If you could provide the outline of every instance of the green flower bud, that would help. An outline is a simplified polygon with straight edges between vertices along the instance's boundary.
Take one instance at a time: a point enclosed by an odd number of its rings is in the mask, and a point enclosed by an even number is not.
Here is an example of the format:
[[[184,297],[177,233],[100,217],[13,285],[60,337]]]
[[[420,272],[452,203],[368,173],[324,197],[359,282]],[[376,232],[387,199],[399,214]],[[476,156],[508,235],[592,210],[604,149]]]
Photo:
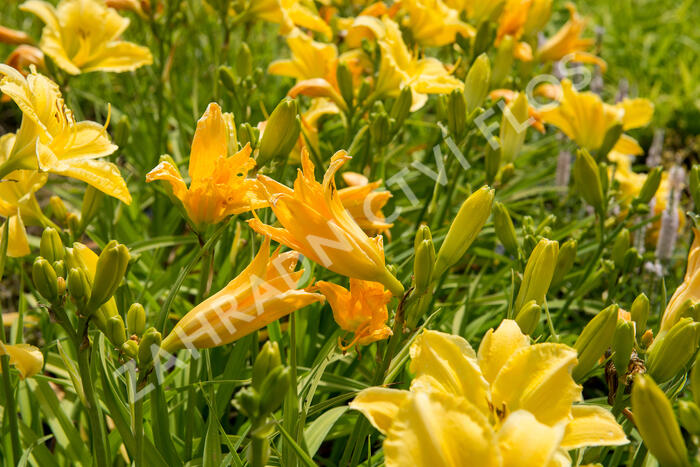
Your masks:
[[[561,245],[557,259],[557,263],[552,281],[551,287],[560,284],[571,269],[572,268],[576,258],[577,243],[575,239],[569,239]]]
[[[369,129],[372,140],[375,145],[386,146],[390,141],[392,136],[391,131],[389,117],[382,106],[376,106],[375,111],[370,114],[370,122]]]
[[[230,92],[235,93],[236,91],[236,78],[231,66],[223,65],[218,68],[218,75],[219,79],[225,88]]]
[[[574,344],[574,348],[578,351],[578,363],[571,374],[576,381],[580,381],[591,369],[595,367],[599,359],[611,344],[615,333],[618,316],[619,307],[616,305],[611,305],[592,318],[584,328]]]
[[[68,292],[82,311],[90,297],[91,289],[86,274],[82,269],[76,268],[71,268],[68,274],[66,282]]]
[[[109,318],[107,322],[107,336],[114,346],[118,348],[125,342],[127,338],[125,325],[123,319],[119,316],[114,316]]]
[[[260,391],[260,414],[268,414],[272,413],[278,409],[282,403],[291,383],[290,369],[283,366],[276,366],[263,382]]]
[[[260,391],[264,381],[273,370],[281,365],[281,358],[278,343],[269,341],[265,343],[265,344],[257,357],[253,366],[252,375],[252,385],[256,390]]]
[[[125,115],[122,115],[118,120],[114,129],[112,133],[114,143],[121,148],[127,145],[129,142],[131,130],[131,126],[129,118]]]
[[[99,210],[104,197],[103,193],[90,185],[89,184],[85,190],[81,210],[81,214],[80,218],[81,222],[81,230],[84,231],[92,220]]]
[[[494,204],[493,215],[494,213],[493,219],[495,232],[499,240],[508,252],[515,256],[518,256],[519,246],[515,229],[511,217],[506,207],[501,202],[497,202]]]
[[[33,264],[32,273],[33,282],[37,290],[47,301],[54,302],[58,297],[57,277],[55,272],[50,263],[42,257],[37,257]]]
[[[122,353],[126,355],[131,358],[137,358],[139,345],[136,341],[132,340],[128,340],[122,344],[120,348]]]
[[[642,374],[636,377],[633,384],[631,398],[635,424],[649,451],[658,461],[660,465],[672,467],[678,466],[682,467],[690,465],[687,458],[687,450],[670,402],[662,391],[650,376]]]
[[[600,176],[602,190],[604,194],[608,192],[609,189],[608,164],[604,162],[600,162],[598,164],[599,178]]]
[[[618,269],[622,269],[624,265],[625,255],[630,246],[630,233],[628,229],[622,229],[615,239],[612,248],[612,258],[615,265]]]
[[[523,92],[517,94],[514,100],[505,107],[503,111],[503,117],[501,122],[499,135],[501,147],[501,157],[503,161],[510,162],[514,161],[520,153],[523,146],[529,125],[528,121],[529,117],[527,95]]]
[[[501,168],[500,173],[500,178],[501,184],[505,184],[513,178],[515,174],[515,168],[513,162],[508,162]]]
[[[391,109],[390,118],[393,121],[392,128],[393,133],[395,133],[402,127],[404,122],[410,113],[410,109],[412,105],[412,92],[409,86],[402,88]]]
[[[466,133],[467,126],[466,123],[467,115],[465,95],[460,89],[454,89],[447,97],[447,124],[449,132],[457,141],[461,141]]]
[[[93,282],[92,291],[88,307],[88,313],[90,313],[98,308],[113,296],[121,282],[125,274],[128,264],[130,256],[127,247],[112,240],[103,250],[98,259],[96,271]]]
[[[464,94],[466,103],[467,114],[471,114],[474,110],[482,105],[488,94],[491,76],[490,62],[486,54],[483,53],[475,59],[470,68],[465,80]]]
[[[698,346],[698,339],[700,335],[700,323],[696,323],[690,318],[682,318],[667,332],[659,335],[649,349],[646,361],[647,372],[657,381],[662,383],[672,378],[681,371],[693,356]]]
[[[533,250],[526,265],[522,282],[515,303],[514,308],[516,315],[527,302],[534,300],[540,307],[544,302],[545,297],[551,283],[556,265],[559,247],[558,242],[546,239],[542,239]]]
[[[646,330],[646,325],[650,310],[650,303],[648,297],[643,293],[638,295],[632,304],[630,309],[631,319],[636,325],[637,334],[640,335]]]
[[[138,353],[138,360],[139,368],[143,370],[150,368],[153,362],[154,357],[158,355],[158,350],[160,347],[162,340],[161,333],[157,331],[154,327],[149,327],[144,333],[139,344]]]
[[[696,211],[700,208],[700,165],[693,165],[689,175],[689,189]]]
[[[234,398],[233,403],[236,408],[245,416],[250,419],[257,419],[260,415],[260,395],[253,387],[248,387],[239,391]]]
[[[592,206],[601,216],[604,210],[604,195],[598,167],[595,161],[589,153],[585,150],[578,150],[573,170],[575,184],[579,192],[586,202]]]
[[[634,348],[635,338],[634,324],[631,322],[623,320],[618,320],[613,340],[612,348],[614,352],[613,358],[613,362],[617,370],[618,377],[622,377],[626,372],[630,361],[630,357]]]
[[[493,42],[493,31],[491,25],[489,21],[484,21],[480,23],[480,24],[474,39],[473,46],[473,53],[480,56],[484,55],[484,54]],[[490,73],[490,66],[489,71]]]
[[[61,199],[57,196],[52,196],[49,200],[49,209],[54,218],[60,223],[64,223],[68,214],[67,208]]]
[[[491,185],[495,180],[498,174],[500,168],[501,162],[501,153],[499,149],[494,149],[488,144],[485,149],[485,162],[486,182]]]
[[[59,296],[63,296],[65,294],[67,287],[65,278],[61,276],[60,275],[57,279],[57,292]]]
[[[417,231],[414,243],[414,250],[415,254],[414,263],[414,273],[415,293],[419,294],[423,294],[427,292],[433,279],[433,271],[436,255],[429,227],[426,225],[421,225]]]
[[[40,244],[40,253],[48,262],[53,263],[64,258],[65,254],[65,249],[61,239],[59,233],[56,229],[47,226],[42,233]]]
[[[694,402],[682,401],[684,400],[678,402],[679,419],[682,426],[690,433],[696,435],[700,435],[700,408]]]
[[[251,51],[247,43],[246,42],[242,42],[236,56],[235,63],[236,72],[238,76],[243,78],[251,75],[253,70],[252,62],[253,62]]]
[[[254,149],[256,148],[258,143],[259,133],[258,129],[253,127],[247,122],[239,125],[238,132],[239,141],[241,146],[245,147],[246,144],[250,144],[251,148]]]
[[[81,233],[81,227],[82,229],[80,218],[76,214],[72,213],[68,213],[66,217],[66,223],[69,229],[73,234],[74,237]]]
[[[408,301],[406,305],[405,315],[406,317],[406,324],[410,329],[414,329],[421,317],[422,317],[427,313],[433,297],[429,294],[424,294],[422,295],[413,295]]]
[[[497,49],[496,55],[492,69],[491,80],[491,88],[499,88],[510,74],[514,60],[514,55],[515,39],[511,36],[508,35],[503,37]]]
[[[437,255],[434,272],[434,277],[439,277],[448,269],[460,260],[483,227],[489,217],[495,193],[489,186],[483,186],[467,198],[460,208],[450,227]]]
[[[53,263],[52,266],[58,277],[65,277],[65,264],[63,260],[58,260]]]
[[[603,142],[601,146],[597,152],[597,160],[604,161],[608,154],[613,148],[620,138],[623,132],[623,124],[616,124],[608,129],[605,135]]]
[[[365,78],[360,85],[357,96],[357,102],[360,103],[364,103],[370,94],[372,86],[369,83]]]
[[[336,78],[341,96],[349,108],[352,108],[354,101],[354,88],[352,75],[347,64],[343,62],[339,62],[336,71]]]
[[[256,162],[258,167],[263,167],[276,158],[285,159],[297,142],[301,128],[298,113],[298,106],[296,101],[285,97],[277,106],[269,117],[266,124],[259,146],[259,151]]]
[[[529,302],[525,303],[515,316],[515,320],[523,333],[530,335],[534,332],[540,320],[541,312],[541,307],[537,304],[535,300],[530,300]]]
[[[622,271],[625,273],[630,271],[635,268],[637,264],[641,259],[641,258],[636,248],[632,247],[633,248],[629,248],[625,254],[623,263],[622,267]]]
[[[635,200],[635,202],[647,205],[655,195],[661,182],[663,172],[663,168],[659,166],[654,168],[648,173],[644,183],[641,188],[639,194]],[[692,180],[692,174],[691,176],[691,182]]]
[[[139,303],[133,303],[130,307],[127,312],[127,329],[130,334],[141,335],[145,329],[146,319],[146,315],[144,307]]]

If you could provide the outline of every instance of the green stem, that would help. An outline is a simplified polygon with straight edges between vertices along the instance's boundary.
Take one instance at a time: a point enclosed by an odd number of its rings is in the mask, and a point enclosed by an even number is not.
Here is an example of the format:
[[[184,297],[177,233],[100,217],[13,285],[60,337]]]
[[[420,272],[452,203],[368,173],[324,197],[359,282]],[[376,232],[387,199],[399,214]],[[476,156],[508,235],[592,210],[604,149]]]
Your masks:
[[[89,420],[94,454],[97,467],[106,467],[110,465],[108,459],[105,441],[105,434],[98,403],[96,398],[94,385],[90,370],[90,348],[91,348],[87,334],[87,325],[85,328],[81,342],[76,342],[76,348],[78,356],[79,370],[87,405],[86,410]]]
[[[132,412],[132,429],[135,441],[135,446],[134,461],[135,467],[143,467],[143,401],[144,397],[133,397]],[[140,384],[137,385],[136,390],[138,394]]]
[[[18,427],[16,402],[14,396],[14,391],[10,381],[9,360],[9,355],[3,355],[0,358],[2,370],[3,388],[5,395],[5,412],[9,421],[12,449],[12,459],[10,465],[18,463],[21,456],[21,448]]]
[[[261,438],[256,436],[251,436],[251,447],[252,451],[251,462],[252,467],[264,467],[266,462],[265,455],[265,438]]]

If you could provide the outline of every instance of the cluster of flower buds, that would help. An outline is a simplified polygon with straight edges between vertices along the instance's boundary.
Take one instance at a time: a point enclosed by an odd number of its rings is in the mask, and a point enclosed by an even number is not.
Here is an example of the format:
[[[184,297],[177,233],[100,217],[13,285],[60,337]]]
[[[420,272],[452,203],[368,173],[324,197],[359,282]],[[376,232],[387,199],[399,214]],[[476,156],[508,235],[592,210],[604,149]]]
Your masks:
[[[523,280],[514,304],[514,313],[515,319],[523,332],[531,335],[539,322],[541,306],[544,304],[545,298],[555,272],[559,250],[558,242],[542,238],[538,243],[530,255],[524,271]]]

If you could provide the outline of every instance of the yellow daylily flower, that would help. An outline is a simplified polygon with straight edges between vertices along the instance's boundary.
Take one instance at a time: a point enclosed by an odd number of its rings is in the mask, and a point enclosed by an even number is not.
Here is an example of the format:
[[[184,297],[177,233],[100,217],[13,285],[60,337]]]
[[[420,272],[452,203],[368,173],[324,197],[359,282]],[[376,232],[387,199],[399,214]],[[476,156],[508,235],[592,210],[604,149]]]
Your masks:
[[[693,228],[694,240],[690,248],[688,256],[686,271],[683,282],[678,286],[668,303],[662,317],[660,328],[660,332],[668,331],[679,321],[682,316],[683,311],[687,309],[685,305],[688,300],[693,304],[700,302],[700,230]]]
[[[516,43],[514,50],[514,56],[519,59],[524,61],[528,61],[532,60],[532,49],[529,43],[523,41],[518,42],[525,32],[529,12],[534,0],[506,0],[498,22],[498,26],[495,43],[497,47],[506,36],[511,36]]]
[[[130,204],[131,196],[115,164],[98,159],[114,152],[118,147],[111,142],[104,126],[92,121],[76,122],[72,112],[65,105],[58,85],[46,77],[33,70],[26,78],[16,70],[8,65],[0,64],[0,91],[12,98],[23,113],[22,122],[10,154],[7,159],[0,167],[0,179],[5,178],[8,173],[16,169],[38,170],[77,179],[89,184],[108,195]]]
[[[386,15],[382,20],[384,28],[383,35],[378,41],[381,51],[381,61],[374,93],[377,98],[384,95],[395,96],[405,86],[409,87],[413,93],[412,111],[420,109],[427,100],[427,94],[443,94],[448,93],[455,89],[463,89],[464,83],[450,74],[450,73],[440,61],[434,58],[420,58],[410,53],[403,39],[398,25]]]
[[[279,248],[271,257],[270,252],[270,239],[266,237],[253,261],[236,277],[221,290],[195,307],[184,316],[162,342],[161,348],[170,353],[186,347],[207,348],[228,344],[263,327],[276,320],[310,304],[325,300],[322,295],[296,288],[304,272],[303,268],[295,272],[299,254],[295,252],[279,253]]]
[[[292,53],[292,59],[275,60],[269,66],[267,71],[271,74],[292,77],[299,81],[316,78],[323,78],[331,83],[335,83],[335,74],[338,58],[337,47],[333,44],[314,41],[311,37],[300,30],[296,28],[285,38]]]
[[[257,0],[251,2],[246,12],[254,18],[258,18],[270,22],[280,24],[282,34],[287,34],[296,26],[303,27],[313,31],[319,32],[330,38],[332,35],[332,31],[329,25],[318,15],[313,4],[302,0]]]
[[[7,175],[4,179],[0,180],[0,217],[5,217],[10,224],[7,255],[13,257],[20,257],[28,255],[30,251],[24,224],[28,223],[42,225],[44,217],[35,196],[35,192],[45,184],[48,178],[47,174],[32,170],[15,170]],[[0,165],[8,159],[16,138],[13,132],[0,136]],[[0,240],[2,237],[4,223],[0,228]]]
[[[326,298],[330,304],[335,321],[343,330],[354,333],[354,339],[346,346],[340,345],[341,349],[346,350],[356,344],[361,345],[366,345],[376,341],[386,339],[392,335],[392,331],[386,324],[388,317],[387,303],[391,300],[391,292],[385,290],[382,284],[350,278],[349,290],[339,285],[324,281],[319,281],[315,285]]]
[[[29,0],[20,6],[21,10],[32,13],[39,17],[45,24],[39,46],[44,53],[51,57],[60,68],[72,75],[94,71],[124,72],[133,70],[142,66],[152,64],[152,56],[148,48],[129,42],[118,39],[129,25],[129,19],[122,17],[112,8],[107,7],[103,0],[63,0],[55,7],[44,0]]]
[[[458,34],[468,38],[475,36],[475,31],[472,26],[461,21],[457,11],[448,7],[442,0],[404,0],[401,4],[402,8],[407,12],[409,16],[404,23],[411,31],[416,42],[425,46],[441,46],[454,43]]]
[[[587,39],[581,38],[581,34],[585,28],[586,24],[586,20],[579,15],[574,4],[568,2],[566,6],[569,11],[570,19],[555,35],[550,38],[538,49],[537,54],[538,58],[543,61],[557,61],[571,54],[574,61],[578,62],[593,63],[599,65],[603,71],[607,68],[605,61],[595,55],[585,52],[595,43],[595,39]]]
[[[561,91],[559,95],[559,103],[555,107],[541,110],[540,114],[543,121],[557,127],[581,147],[593,152],[601,146],[608,131],[617,124],[622,124],[623,131],[644,126],[649,123],[653,114],[653,104],[645,98],[625,99],[621,102],[614,105],[604,103],[598,95],[591,92],[579,92],[574,89],[571,81],[566,79],[561,82]],[[622,134],[612,150],[625,154],[636,155],[640,154],[644,151],[635,140],[626,134]]]
[[[43,355],[37,347],[25,343],[15,344],[5,344],[0,341],[0,356],[8,354],[10,358],[9,363],[15,366],[19,372],[21,379],[34,376],[41,371],[44,362]]]
[[[370,183],[367,178],[360,174],[352,172],[344,172],[342,176],[348,187],[339,190],[338,194],[343,205],[353,218],[364,231],[369,234],[384,233],[389,234],[389,229],[394,225],[386,222],[382,209],[391,197],[391,193],[386,190],[374,191],[381,186],[381,180]]]
[[[307,150],[302,151],[302,168],[298,173],[293,190],[263,175],[257,177],[267,190],[270,205],[282,228],[274,227],[262,223],[257,217],[248,221],[249,225],[258,232],[301,253],[305,256],[332,271],[349,277],[382,283],[396,296],[403,294],[403,286],[388,270],[385,265],[382,236],[368,237],[343,206],[338,195],[334,178],[335,174],[350,158],[345,151],[339,151],[333,157],[322,183],[317,182],[314,175],[314,167]]]
[[[197,229],[220,222],[228,216],[267,206],[267,202],[257,180],[246,178],[248,173],[255,165],[255,161],[251,156],[251,149],[248,144],[238,152],[232,153],[237,144],[235,137],[235,128],[232,114],[222,112],[218,104],[211,102],[197,124],[190,152],[189,171],[191,182],[188,188],[180,172],[171,160],[163,160],[147,174],[146,181],[162,180],[169,183],[173,196],[178,200]]]
[[[483,442],[489,444],[492,438],[496,440],[499,455],[491,454],[483,465],[528,466],[571,465],[564,450],[593,445],[620,445],[628,442],[623,430],[607,410],[597,407],[573,404],[581,399],[581,387],[574,383],[571,372],[577,361],[575,350],[563,344],[545,343],[531,345],[527,336],[522,333],[514,321],[505,319],[496,330],[490,330],[482,340],[478,353],[462,337],[427,330],[418,336],[410,350],[411,361],[410,369],[415,375],[409,391],[379,388],[370,388],[362,391],[350,406],[363,412],[374,426],[387,435],[386,444],[392,439],[393,426],[401,417],[401,411],[419,397],[425,400],[436,393],[453,399],[450,411],[467,411],[461,407],[468,407],[473,420],[486,420],[491,434],[482,436]],[[419,465],[451,465],[443,458],[443,462],[431,463],[420,457],[420,447],[454,442],[458,446],[466,447],[468,439],[460,434],[456,440],[447,432],[437,431],[433,437],[418,438],[418,447],[412,448],[396,440],[410,456],[401,459],[405,466],[409,461]],[[436,429],[449,423],[449,418],[440,407],[425,407],[421,417],[410,420],[411,425],[402,429],[407,440],[423,432],[425,423]],[[385,445],[388,465],[400,465],[389,453]]]

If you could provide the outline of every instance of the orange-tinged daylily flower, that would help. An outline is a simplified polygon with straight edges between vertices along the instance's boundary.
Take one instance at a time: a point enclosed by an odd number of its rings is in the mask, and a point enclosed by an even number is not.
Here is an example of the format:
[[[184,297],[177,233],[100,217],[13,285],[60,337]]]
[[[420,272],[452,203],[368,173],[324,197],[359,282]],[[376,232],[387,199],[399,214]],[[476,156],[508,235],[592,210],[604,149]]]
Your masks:
[[[41,225],[44,218],[34,193],[46,183],[48,175],[34,170],[15,170],[7,175],[0,183],[0,216],[6,218],[10,223],[9,228],[8,255],[12,257],[21,257],[30,253],[29,245],[24,226],[25,223]],[[9,156],[15,141],[15,134],[10,133],[0,136],[0,164],[4,163]],[[2,237],[4,224],[0,229],[0,240]]]
[[[32,38],[27,34],[25,32],[11,29],[0,25],[0,43],[13,44],[33,44],[34,42]]]
[[[295,272],[299,254],[292,251],[279,254],[279,248],[271,257],[269,238],[265,238],[254,260],[235,278],[221,290],[195,307],[184,316],[162,342],[162,349],[170,353],[186,347],[207,348],[228,344],[285,316],[312,303],[324,301],[324,296],[298,288],[298,283],[304,272],[303,268]]]
[[[566,56],[572,54],[572,59],[577,62],[593,63],[599,65],[603,71],[607,68],[605,61],[595,55],[585,52],[595,43],[595,39],[587,39],[581,38],[581,34],[585,28],[586,22],[577,12],[575,5],[571,3],[567,3],[567,8],[570,14],[570,19],[555,35],[550,38],[538,49],[537,54],[538,58],[543,61],[556,61],[560,60]]]
[[[518,59],[529,62],[532,58],[532,49],[529,43],[525,42],[518,42],[525,32],[525,27],[527,23],[528,15],[533,0],[506,0],[499,21],[495,44],[497,47],[506,36],[511,36],[516,43],[514,50],[514,54]]]
[[[302,0],[256,0],[251,2],[246,12],[253,17],[275,23],[280,24],[281,28],[280,32],[283,34],[289,33],[295,26],[302,27],[321,33],[328,37],[332,37],[332,31],[329,25],[318,15],[313,4]]]
[[[52,58],[60,68],[72,75],[94,71],[105,71],[118,72],[129,71],[152,63],[152,56],[148,48],[129,42],[118,39],[129,25],[129,19],[120,16],[117,11],[106,6],[103,0],[62,0],[56,8],[44,0],[30,0],[19,6],[22,10],[32,13],[39,17],[45,24],[39,46],[43,52]]]
[[[496,331],[490,330],[483,339],[477,354],[462,337],[427,330],[417,337],[410,350],[411,360],[410,369],[415,375],[409,391],[381,388],[369,388],[362,391],[350,405],[364,414],[374,426],[387,436],[384,446],[387,465],[412,465],[421,466],[469,464],[478,458],[478,465],[508,466],[517,465],[534,467],[572,465],[565,451],[591,445],[620,445],[628,442],[623,430],[608,411],[598,406],[573,404],[581,399],[581,387],[575,384],[570,372],[577,361],[575,350],[563,344],[545,343],[532,345],[513,320],[504,320]],[[456,420],[462,421],[457,425],[451,423]]]
[[[687,309],[686,303],[689,301],[693,305],[700,302],[700,230],[693,228],[694,240],[690,248],[688,256],[686,271],[683,282],[677,288],[669,301],[663,314],[660,328],[660,332],[667,331],[681,319],[683,311]]]
[[[507,89],[497,89],[490,92],[489,96],[492,100],[496,101],[502,97],[507,104],[510,104],[517,96],[519,94],[515,91]],[[528,105],[528,116],[533,118],[531,126],[541,133],[545,134],[545,130],[540,113],[532,105]]]
[[[388,319],[387,303],[390,301],[392,294],[384,288],[382,284],[350,278],[349,290],[339,285],[324,281],[319,281],[315,285],[326,298],[330,304],[335,321],[343,330],[355,333],[352,341],[347,345],[339,344],[342,350],[347,350],[356,344],[361,345],[366,345],[376,341],[386,339],[392,335],[392,331],[386,323]]]
[[[402,9],[408,13],[405,24],[411,31],[416,43],[427,46],[441,46],[454,43],[458,34],[468,38],[474,36],[475,32],[472,26],[461,21],[457,11],[448,7],[442,0],[403,0],[401,4]]]
[[[77,179],[89,184],[108,195],[116,198],[127,204],[131,203],[131,196],[115,164],[97,159],[113,153],[118,147],[112,144],[104,126],[92,121],[76,122],[72,112],[66,106],[57,84],[34,70],[25,78],[21,73],[8,65],[0,64],[0,91],[12,98],[21,110],[23,115],[21,125],[16,135],[15,142],[7,159],[0,167],[0,179],[6,178],[7,174],[17,169],[38,170]]]
[[[38,374],[43,366],[44,360],[40,349],[31,345],[22,343],[18,344],[5,344],[0,341],[0,356],[8,354],[10,358],[9,363],[17,368],[20,374],[20,378],[24,379]]]
[[[624,131],[644,126],[648,124],[653,114],[653,104],[645,98],[626,99],[614,105],[604,103],[598,95],[591,92],[577,92],[569,79],[562,80],[558,105],[540,111],[542,120],[557,127],[581,147],[593,152],[601,146],[608,130],[620,123]],[[634,139],[623,133],[614,146],[613,150],[624,154],[635,155],[641,154],[643,150]]]
[[[192,143],[189,164],[189,174],[191,181],[189,189],[174,162],[163,157],[160,163],[146,175],[146,181],[162,180],[169,183],[173,195],[182,205],[188,217],[197,229],[220,222],[228,216],[267,206],[259,184],[256,180],[246,178],[248,173],[255,165],[255,161],[251,156],[250,144],[234,154],[237,143],[235,137],[235,128],[232,114],[222,112],[218,104],[211,102],[198,122]]]
[[[30,66],[33,65],[41,69],[45,69],[44,55],[39,48],[28,45],[20,45],[9,55],[5,63],[19,71],[25,76],[29,73]],[[7,98],[9,101],[9,97],[3,96],[3,98]]]
[[[395,296],[403,294],[403,286],[389,271],[385,265],[382,235],[369,238],[343,206],[337,191],[334,178],[335,174],[350,157],[345,151],[338,151],[333,157],[321,184],[315,180],[314,167],[307,150],[302,151],[302,168],[298,173],[293,190],[263,175],[257,177],[267,190],[270,205],[282,228],[270,226],[262,223],[257,217],[247,222],[253,229],[295,250],[332,271],[348,277],[383,283]]]
[[[342,176],[348,187],[339,190],[338,194],[343,205],[353,218],[363,230],[369,234],[382,233],[387,232],[394,225],[386,222],[382,209],[391,197],[391,193],[386,190],[374,191],[381,186],[381,180],[369,183],[368,179],[360,174],[352,172],[344,172]]]

